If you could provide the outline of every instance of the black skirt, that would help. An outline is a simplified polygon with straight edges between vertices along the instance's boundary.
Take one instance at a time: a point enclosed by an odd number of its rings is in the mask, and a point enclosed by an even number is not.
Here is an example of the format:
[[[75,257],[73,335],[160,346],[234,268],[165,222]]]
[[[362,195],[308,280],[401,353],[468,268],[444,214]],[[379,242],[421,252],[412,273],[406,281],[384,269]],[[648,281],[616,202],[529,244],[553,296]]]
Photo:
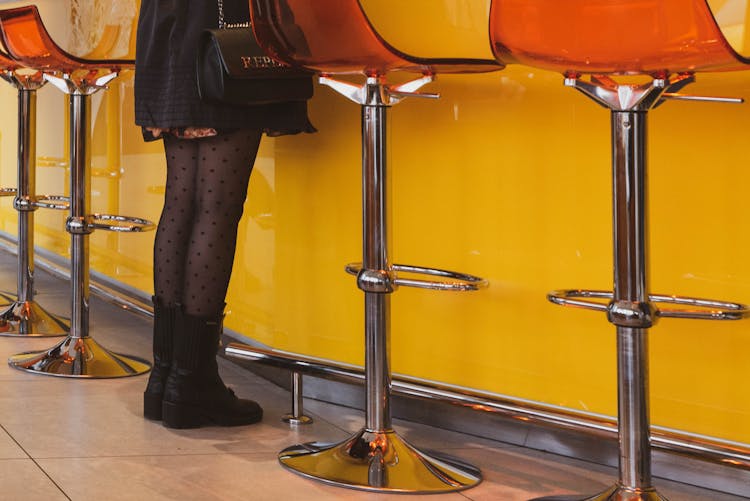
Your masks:
[[[142,0],[137,29],[135,87],[135,122],[139,126],[162,128],[206,127],[221,130],[246,128],[263,130],[273,136],[315,131],[308,118],[306,102],[293,102],[253,106],[222,105],[203,102],[198,96],[195,64],[197,43],[202,30],[218,27],[218,0]],[[224,0],[225,18],[232,24],[249,20],[248,0]],[[144,138],[151,139],[151,134],[144,134]]]

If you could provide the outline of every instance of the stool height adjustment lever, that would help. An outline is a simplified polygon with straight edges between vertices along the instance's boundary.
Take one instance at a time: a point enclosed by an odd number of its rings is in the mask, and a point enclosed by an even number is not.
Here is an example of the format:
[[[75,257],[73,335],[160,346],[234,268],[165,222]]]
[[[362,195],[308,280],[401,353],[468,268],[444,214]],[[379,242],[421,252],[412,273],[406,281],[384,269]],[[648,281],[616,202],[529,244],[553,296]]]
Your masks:
[[[703,96],[689,95],[674,93],[665,93],[661,96],[665,99],[677,100],[710,102],[734,104],[740,104],[744,103],[744,99],[742,98],[722,97],[714,96]]]

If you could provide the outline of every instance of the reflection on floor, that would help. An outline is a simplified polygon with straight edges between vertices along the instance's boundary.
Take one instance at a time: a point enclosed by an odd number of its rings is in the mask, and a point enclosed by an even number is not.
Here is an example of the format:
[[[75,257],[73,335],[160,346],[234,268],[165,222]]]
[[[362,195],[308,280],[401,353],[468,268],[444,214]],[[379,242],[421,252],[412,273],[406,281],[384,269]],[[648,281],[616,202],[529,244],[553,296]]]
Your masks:
[[[262,423],[246,427],[173,431],[141,418],[141,399],[145,376],[108,380],[79,380],[32,375],[0,365],[0,498],[10,500],[107,500],[238,500],[323,500],[408,499],[403,495],[380,495],[327,486],[290,473],[277,464],[276,453],[287,445],[308,441],[335,441],[345,438],[365,421],[361,412],[318,402],[306,402],[305,410],[315,418],[314,424],[294,429],[280,421],[279,416],[289,411],[289,393],[222,359],[220,367],[227,383],[241,396],[259,400],[267,413]],[[473,463],[482,469],[485,479],[479,486],[462,492],[429,497],[433,499],[520,500],[551,494],[595,493],[609,486],[617,475],[613,469],[398,420],[395,425],[405,438],[423,448],[435,448]],[[111,351],[150,358],[150,320],[91,297],[91,335]],[[37,270],[37,301],[47,309],[69,316],[68,283]],[[674,501],[728,501],[742,498],[666,481],[656,482],[661,492]],[[57,338],[36,339],[0,338],[0,356],[4,360],[12,354],[51,347]],[[0,278],[8,291],[15,288],[15,257],[0,252]]]

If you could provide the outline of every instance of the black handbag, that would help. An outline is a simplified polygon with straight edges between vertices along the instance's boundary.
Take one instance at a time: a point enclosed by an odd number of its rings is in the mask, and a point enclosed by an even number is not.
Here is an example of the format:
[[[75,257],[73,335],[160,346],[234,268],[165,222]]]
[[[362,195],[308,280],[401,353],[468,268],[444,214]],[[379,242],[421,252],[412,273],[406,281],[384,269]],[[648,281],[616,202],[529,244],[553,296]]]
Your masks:
[[[218,0],[219,10],[219,29],[204,30],[199,40],[196,63],[198,91],[201,99],[207,102],[241,105],[255,105],[293,101],[302,101],[310,99],[313,95],[312,72],[284,65],[270,58],[258,44],[249,23],[241,25],[226,25],[224,21],[222,0]]]

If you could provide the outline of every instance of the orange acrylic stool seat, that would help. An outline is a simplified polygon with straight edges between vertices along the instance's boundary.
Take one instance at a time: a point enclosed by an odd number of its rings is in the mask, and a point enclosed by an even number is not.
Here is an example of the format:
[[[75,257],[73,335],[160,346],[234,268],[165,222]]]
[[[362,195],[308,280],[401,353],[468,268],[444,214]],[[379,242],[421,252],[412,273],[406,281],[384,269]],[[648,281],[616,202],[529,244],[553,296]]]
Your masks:
[[[86,59],[70,54],[57,45],[47,31],[36,7],[32,5],[24,7],[4,10],[2,16],[3,30],[2,34],[3,42],[10,56],[19,61],[25,66],[41,70],[49,70],[64,74],[71,74],[84,71],[95,72],[117,72],[134,66],[134,61],[125,59]],[[94,52],[100,54],[100,50]]]
[[[351,74],[371,76],[382,76],[391,71],[406,71],[423,74],[446,73],[467,73],[497,71],[503,67],[500,63],[490,60],[471,58],[423,58],[407,54],[398,50],[381,37],[369,19],[358,0],[320,0],[313,3],[300,0],[251,0],[252,26],[259,44],[275,59],[294,66],[301,66],[323,74]]]
[[[68,332],[68,326],[61,318],[49,312],[35,300],[34,273],[34,248],[33,244],[34,222],[34,212],[40,207],[52,208],[67,207],[59,201],[65,197],[55,196],[39,196],[35,194],[36,152],[36,91],[45,84],[42,72],[25,68],[19,62],[12,59],[7,53],[0,51],[0,77],[13,86],[18,92],[17,188],[0,188],[0,196],[14,196],[14,207],[18,213],[17,266],[17,293],[14,298],[10,294],[0,293],[0,296],[9,299],[9,304],[3,305],[0,311],[0,336],[21,337],[62,336]]]
[[[586,500],[663,500],[652,484],[648,390],[648,331],[660,317],[718,320],[738,320],[748,316],[748,307],[739,303],[666,295],[651,294],[648,287],[646,124],[648,111],[669,99],[740,102],[734,99],[682,95],[677,92],[694,80],[694,73],[702,71],[727,71],[748,69],[749,60],[734,50],[723,34],[705,0],[493,0],[490,9],[490,30],[491,48],[497,58],[563,73],[565,85],[576,89],[611,111],[612,140],[614,281],[613,291],[571,289],[550,292],[548,299],[557,304],[602,311],[617,330],[618,381],[619,480],[613,487]]]
[[[387,205],[386,122],[388,108],[408,97],[438,97],[416,92],[441,72],[459,73],[496,71],[503,67],[497,61],[474,58],[420,58],[401,52],[382,38],[357,0],[251,0],[251,17],[256,39],[271,57],[288,65],[306,68],[321,75],[319,81],[360,105],[362,111],[363,261],[346,267],[347,272],[357,276],[357,287],[365,293],[365,318],[366,425],[357,434],[338,444],[304,444],[290,447],[280,453],[279,460],[287,468],[301,475],[331,484],[358,489],[383,492],[448,492],[472,487],[482,479],[477,469],[458,460],[421,452],[400,438],[392,428],[390,408],[390,297],[398,285],[452,291],[475,290],[485,285],[485,281],[475,276],[437,269],[391,263],[388,230],[390,215]],[[394,71],[416,73],[418,78],[401,84],[388,85],[387,75]],[[335,79],[333,75],[355,75],[364,78],[363,85]]]
[[[69,216],[65,227],[71,238],[71,312],[70,333],[62,342],[45,351],[24,353],[11,357],[8,362],[12,367],[34,373],[66,377],[95,378],[124,377],[148,372],[150,366],[147,361],[134,357],[111,353],[96,342],[89,334],[89,268],[88,235],[97,229],[116,231],[143,231],[153,228],[153,224],[143,219],[109,214],[92,214],[90,210],[90,150],[88,145],[90,124],[90,96],[102,89],[117,76],[120,70],[134,66],[133,60],[91,60],[77,57],[62,50],[50,37],[35,5],[0,11],[0,35],[10,57],[26,67],[41,71],[46,80],[69,96],[70,126],[70,184]]]
[[[657,76],[704,71],[719,71],[743,69],[750,61],[735,51],[724,36],[705,0],[568,0],[561,2],[554,0],[493,0],[490,17],[490,33],[492,48],[497,57],[531,66],[568,74],[644,74]]]

